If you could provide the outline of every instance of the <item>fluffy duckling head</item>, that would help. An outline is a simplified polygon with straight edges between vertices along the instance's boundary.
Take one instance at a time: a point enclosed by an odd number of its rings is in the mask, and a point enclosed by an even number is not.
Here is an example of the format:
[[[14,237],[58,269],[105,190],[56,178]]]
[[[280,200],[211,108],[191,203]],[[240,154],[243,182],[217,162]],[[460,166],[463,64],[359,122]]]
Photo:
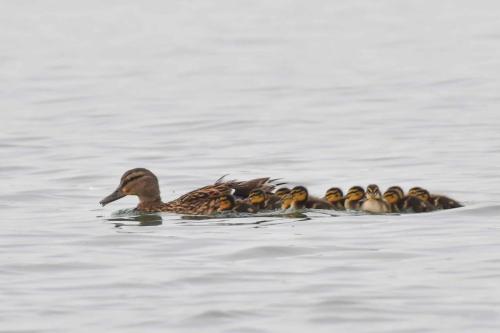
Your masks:
[[[159,186],[157,177],[149,170],[142,168],[136,168],[126,171],[122,176],[119,185],[115,191],[100,201],[100,205],[104,206],[109,203],[117,200],[127,195],[133,195],[138,196],[141,203],[150,203],[161,202]]]
[[[255,189],[251,191],[249,195],[249,200],[252,205],[259,206],[264,204],[266,200],[266,196],[265,192],[261,189]]]
[[[276,190],[275,195],[279,197],[281,199],[287,194],[291,192],[291,190],[290,189],[286,187],[283,187]]]
[[[290,208],[293,201],[291,193],[290,193],[283,195],[283,197],[281,199],[281,207],[283,210],[288,209]]]
[[[417,186],[418,187],[413,187],[409,189],[408,194],[408,196],[417,196],[415,195],[419,192],[418,191],[422,190],[422,188]]]
[[[344,196],[342,191],[340,188],[336,187],[332,187],[326,191],[325,198],[326,200],[332,204],[334,204],[341,200],[343,197]]]
[[[367,199],[380,199],[382,198],[382,194],[378,186],[379,185],[371,184],[367,186],[366,194],[365,195]]]
[[[401,200],[404,196],[404,192],[403,189],[399,186],[392,186],[388,188],[386,192],[389,191],[396,191],[398,194]]]
[[[351,201],[357,201],[361,200],[365,196],[365,192],[363,188],[360,186],[352,186],[348,191],[345,198]]]
[[[425,202],[430,202],[431,196],[430,198],[430,194],[427,190],[423,189],[418,189],[420,190],[416,191],[414,196],[415,196],[421,200]]]
[[[308,193],[307,189],[303,186],[297,186],[293,188],[290,193],[292,197],[293,202],[302,203],[302,202],[306,202],[308,199]]]
[[[228,194],[226,195],[224,195],[219,198],[219,206],[217,210],[218,212],[229,211],[233,209],[235,205],[235,200],[233,196]]]
[[[397,189],[388,189],[388,190],[384,192],[383,197],[385,201],[391,205],[394,205],[398,203],[402,198],[401,194],[400,193]]]

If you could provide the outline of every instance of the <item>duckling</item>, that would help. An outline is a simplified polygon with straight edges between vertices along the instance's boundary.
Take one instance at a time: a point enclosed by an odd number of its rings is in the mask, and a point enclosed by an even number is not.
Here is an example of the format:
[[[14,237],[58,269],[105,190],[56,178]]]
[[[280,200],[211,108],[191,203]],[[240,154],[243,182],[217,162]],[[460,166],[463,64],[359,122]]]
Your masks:
[[[361,204],[361,210],[366,212],[373,213],[390,213],[390,208],[387,202],[382,199],[382,195],[378,186],[374,184],[370,184],[367,188],[365,196],[366,200]]]
[[[421,188],[421,189],[414,191],[414,196],[423,201],[424,203],[427,207],[429,211],[435,210],[436,208],[434,205],[433,201],[431,200],[431,196],[429,192],[426,190]]]
[[[291,208],[293,200],[292,195],[291,193],[287,193],[282,196],[281,203],[281,208],[282,210],[286,210],[290,208]]]
[[[220,212],[233,211],[233,210],[235,206],[235,200],[233,196],[229,194],[228,194],[221,196],[219,199],[219,205],[217,209],[217,212]]]
[[[255,213],[259,212],[253,206],[245,202],[244,200],[236,199],[230,194],[226,194],[219,198],[219,206],[216,212],[223,213],[221,212]]]
[[[430,194],[428,191],[422,188],[413,188],[412,194],[422,200],[435,209],[449,209],[463,207],[460,203],[446,196]]]
[[[407,196],[403,199],[403,203],[402,212],[411,213],[417,213],[428,212],[434,210],[429,204],[423,201],[417,197],[415,196]]]
[[[400,199],[402,199],[405,195],[403,189],[399,186],[395,185],[397,186],[392,186],[387,189],[387,191],[396,191],[398,194]]]
[[[419,192],[418,191],[422,190],[422,188],[417,186],[415,187],[410,188],[408,192],[408,196],[417,196],[415,195]]]
[[[443,195],[431,195],[431,198],[434,204],[435,208],[440,209],[450,209],[463,207],[463,205],[455,200]]]
[[[383,199],[386,201],[389,206],[391,212],[394,213],[398,213],[402,211],[403,202],[401,192],[400,193],[397,189],[391,188],[393,189],[389,188],[389,189],[385,191],[383,195]]]
[[[251,205],[255,208],[259,210],[272,210],[277,209],[281,207],[280,198],[272,193],[268,193],[262,189],[255,189],[250,192],[248,199]]]
[[[343,193],[341,189],[337,187],[332,187],[326,191],[324,198],[327,201],[332,205],[335,210],[345,210],[345,206],[344,205],[345,199]]]
[[[274,194],[280,198],[280,199],[284,197],[283,196],[291,192],[291,190],[290,189],[286,187],[282,187],[282,188],[277,189]]]
[[[328,201],[315,197],[309,195],[307,189],[303,186],[297,186],[292,189],[291,193],[292,197],[292,207],[295,209],[311,208],[314,209],[333,209],[333,207]]]
[[[281,203],[282,197],[286,194],[290,192],[290,189],[286,188],[287,187],[283,187],[279,189],[274,193],[270,190],[265,191],[266,199],[266,209],[273,210],[281,209]]]
[[[345,197],[345,200],[344,205],[346,210],[359,210],[360,208],[365,195],[365,193],[364,189],[360,186],[352,186],[348,191]]]
[[[112,193],[100,201],[100,205],[104,206],[127,195],[134,195],[139,197],[139,203],[135,210],[143,212],[172,212],[182,214],[197,214],[206,215],[217,211],[219,203],[219,199],[222,195],[229,194],[233,191],[244,191],[267,184],[270,178],[261,178],[243,182],[234,180],[228,181],[218,180],[212,185],[205,186],[185,194],[174,200],[167,202],[161,201],[158,179],[150,170],[143,168],[137,168],[126,171],[122,176],[118,188]]]

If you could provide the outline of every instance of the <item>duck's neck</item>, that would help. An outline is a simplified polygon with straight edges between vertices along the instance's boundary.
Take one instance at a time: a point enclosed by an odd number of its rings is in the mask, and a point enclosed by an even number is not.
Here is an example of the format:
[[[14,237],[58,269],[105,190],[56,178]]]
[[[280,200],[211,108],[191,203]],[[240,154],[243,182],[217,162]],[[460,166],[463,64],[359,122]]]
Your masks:
[[[154,211],[159,210],[160,207],[165,204],[162,201],[160,196],[159,195],[156,197],[140,197],[139,199],[140,201],[137,207],[138,210],[143,211]]]

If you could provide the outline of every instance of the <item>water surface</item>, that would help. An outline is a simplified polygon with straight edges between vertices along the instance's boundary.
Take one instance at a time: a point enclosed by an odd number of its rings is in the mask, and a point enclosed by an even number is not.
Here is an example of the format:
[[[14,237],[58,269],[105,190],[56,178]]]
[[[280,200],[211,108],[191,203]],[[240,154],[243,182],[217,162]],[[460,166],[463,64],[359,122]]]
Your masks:
[[[497,2],[435,1],[310,1],[306,2],[272,1],[142,1],[22,1],[1,2],[0,16],[0,160],[2,225],[0,235],[0,296],[0,332],[279,332],[330,331],[373,332],[497,332],[500,325],[500,200],[498,165],[500,161],[500,25]],[[301,184],[320,196],[329,187],[376,183],[383,188],[397,184],[407,188],[416,184],[463,201],[466,208],[427,214],[391,216],[307,213],[307,218],[281,216],[201,220],[166,214],[138,217],[115,212],[136,206],[136,198],[126,198],[101,209],[97,202],[115,188],[123,171],[135,167],[147,167],[157,174],[165,201],[228,174],[241,179],[262,176],[281,177],[292,185]]]

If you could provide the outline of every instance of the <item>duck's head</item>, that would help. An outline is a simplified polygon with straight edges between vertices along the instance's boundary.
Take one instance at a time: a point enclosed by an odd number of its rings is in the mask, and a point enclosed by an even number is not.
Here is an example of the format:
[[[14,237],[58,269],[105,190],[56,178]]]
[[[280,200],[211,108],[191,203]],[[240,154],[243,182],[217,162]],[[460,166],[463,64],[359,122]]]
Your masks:
[[[326,200],[332,204],[334,204],[341,200],[343,197],[343,193],[341,189],[337,187],[333,187],[329,189],[328,189],[325,195]]]
[[[415,196],[421,200],[426,202],[430,202],[431,196],[430,198],[430,194],[427,190],[423,189],[419,189],[419,190],[415,192]]]
[[[233,196],[229,194],[225,195],[224,195],[219,198],[219,206],[217,210],[218,212],[229,211],[233,209],[235,205],[235,200]]]
[[[365,195],[367,199],[381,199],[382,197],[382,195],[380,190],[378,186],[374,184],[371,184],[367,186],[366,194]]]
[[[161,202],[160,192],[157,177],[149,170],[142,168],[135,168],[125,172],[121,178],[119,185],[115,191],[100,201],[100,205],[104,206],[109,203],[117,200],[127,195],[133,195],[138,196],[141,203],[148,203]]]
[[[293,201],[291,193],[290,193],[283,195],[283,197],[281,199],[281,208],[284,209],[288,209],[290,208]]]
[[[266,193],[261,189],[255,189],[251,191],[249,195],[249,200],[251,204],[257,206],[262,205],[265,203],[266,199]]]
[[[392,186],[388,188],[386,192],[389,191],[396,191],[401,199],[404,197],[404,193],[403,189],[399,186]]]
[[[391,189],[389,188],[388,190],[384,192],[383,197],[385,201],[391,205],[396,204],[403,198],[397,189]]]
[[[413,196],[414,198],[421,189],[422,191],[422,188],[417,186],[418,187],[413,187],[409,189],[408,194],[408,196]]]
[[[292,201],[294,202],[298,202],[299,203],[304,202],[308,200],[308,193],[307,189],[303,186],[297,186],[293,188],[290,193],[292,197]]]
[[[352,186],[348,191],[345,198],[351,201],[358,201],[362,199],[365,195],[365,191],[364,190],[361,186]]]
[[[290,193],[291,190],[290,189],[286,187],[283,187],[276,190],[275,195],[279,197],[281,200],[286,194]]]

